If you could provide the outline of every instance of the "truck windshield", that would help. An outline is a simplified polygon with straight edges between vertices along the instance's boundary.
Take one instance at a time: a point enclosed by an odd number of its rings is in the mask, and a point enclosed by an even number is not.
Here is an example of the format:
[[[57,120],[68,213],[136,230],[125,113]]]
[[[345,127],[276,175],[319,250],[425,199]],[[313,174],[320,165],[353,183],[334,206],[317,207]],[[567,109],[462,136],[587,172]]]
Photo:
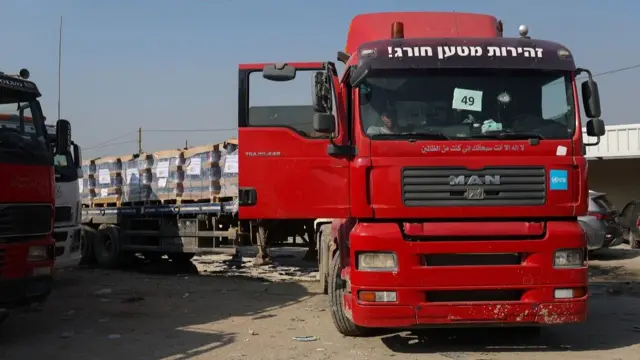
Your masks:
[[[569,139],[575,131],[576,123],[572,74],[567,71],[488,69],[445,69],[409,70],[405,69],[373,73],[359,86],[360,114],[364,131],[372,140],[398,139],[409,138],[471,140],[500,138],[505,140],[535,137],[542,139]]]
[[[15,96],[21,93],[13,91],[4,95],[4,90],[0,89],[0,162],[16,162],[41,163],[51,164],[44,131],[44,121],[39,103],[34,97],[16,98]]]

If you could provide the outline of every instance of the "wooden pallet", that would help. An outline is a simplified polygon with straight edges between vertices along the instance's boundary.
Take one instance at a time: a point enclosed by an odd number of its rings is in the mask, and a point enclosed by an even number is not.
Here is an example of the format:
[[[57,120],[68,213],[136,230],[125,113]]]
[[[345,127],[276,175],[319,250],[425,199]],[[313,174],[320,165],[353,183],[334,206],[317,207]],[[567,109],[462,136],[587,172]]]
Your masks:
[[[121,202],[121,198],[119,197],[113,196],[111,197],[100,198],[92,199],[90,202],[89,207],[94,208],[118,207],[120,207]]]

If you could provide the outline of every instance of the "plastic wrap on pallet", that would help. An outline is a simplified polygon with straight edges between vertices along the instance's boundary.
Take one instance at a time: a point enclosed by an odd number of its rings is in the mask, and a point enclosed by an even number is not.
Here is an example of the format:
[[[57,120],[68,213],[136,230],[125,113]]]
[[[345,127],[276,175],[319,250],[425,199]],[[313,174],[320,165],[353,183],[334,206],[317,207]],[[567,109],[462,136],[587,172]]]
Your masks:
[[[237,198],[238,194],[238,171],[239,167],[238,158],[238,146],[235,144],[228,144],[222,152],[221,165],[222,170],[221,185],[220,197],[232,197]]]
[[[183,189],[183,184],[182,167],[184,162],[184,158],[181,150],[169,150],[165,151],[160,151],[152,153],[154,164],[152,172],[151,186],[153,194],[160,200],[173,200],[182,195]]]
[[[230,139],[223,143],[196,147],[186,150],[171,150],[121,156],[100,158],[82,163],[84,177],[79,185],[79,189],[83,203],[88,204],[99,199],[103,202],[128,202],[133,203],[157,200],[174,200],[179,198],[196,201],[223,197],[225,202],[237,201],[238,191],[238,144],[236,139]]]
[[[125,202],[145,202],[158,199],[153,190],[153,184],[155,177],[155,173],[156,163],[152,153],[143,153],[139,154],[133,155],[124,162],[126,168],[125,172],[127,181],[126,188],[127,197]]]
[[[82,167],[83,178],[79,180],[79,189],[80,197],[82,204],[90,204],[90,194],[89,192],[91,183],[91,188],[95,188],[95,181],[90,182],[90,166],[88,161],[82,163],[81,169]]]
[[[220,165],[222,144],[216,144],[196,147],[184,151],[184,186],[183,199],[194,200],[198,200],[207,199],[220,194],[220,186],[221,172]]]
[[[107,199],[115,201],[119,200],[122,194],[123,177],[122,176],[122,163],[119,157],[107,157],[94,160],[93,159],[89,165],[90,171],[94,165],[95,167],[93,175],[93,181],[89,178],[89,195],[91,200],[100,199]]]
[[[139,158],[138,154],[121,156],[122,168],[123,187],[122,196],[122,202],[133,202],[142,201],[143,197],[142,195],[143,191],[140,185]]]

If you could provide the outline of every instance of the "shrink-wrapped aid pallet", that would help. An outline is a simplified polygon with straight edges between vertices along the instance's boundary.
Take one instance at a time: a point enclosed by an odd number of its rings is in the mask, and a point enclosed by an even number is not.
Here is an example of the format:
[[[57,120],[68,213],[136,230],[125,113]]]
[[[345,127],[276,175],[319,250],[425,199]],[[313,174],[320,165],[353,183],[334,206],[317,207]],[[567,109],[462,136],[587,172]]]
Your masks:
[[[184,157],[181,150],[168,150],[164,151],[159,151],[152,154],[154,165],[152,172],[151,187],[153,192],[158,200],[164,201],[173,202],[183,195],[183,176],[182,167],[184,163]]]
[[[154,191],[154,183],[156,180],[156,163],[153,154],[149,153],[144,153],[139,156],[137,163],[136,161],[139,176],[137,186],[137,190],[132,190],[138,194],[137,201],[147,202],[159,200],[158,199]],[[135,187],[135,184],[131,185]]]
[[[144,201],[144,189],[141,184],[140,163],[141,162],[139,154],[131,154],[133,155],[122,156],[121,159],[123,171],[122,175],[123,177],[123,189],[122,202],[133,203]]]
[[[90,161],[84,161],[81,167],[83,176],[79,181],[79,192],[82,205],[90,205],[90,191],[89,193],[90,188],[95,188],[95,180],[90,171]]]
[[[238,195],[238,171],[239,167],[238,158],[238,147],[237,140],[231,138],[225,145],[222,152],[221,161],[222,176],[221,177],[221,190],[219,196],[222,198],[230,198],[237,199]]]
[[[119,157],[106,157],[93,160],[91,161],[90,166],[95,165],[95,171],[94,176],[96,180],[96,183],[94,188],[90,190],[90,195],[92,203],[93,204],[119,203],[121,201],[123,180],[122,173],[122,163]]]
[[[183,200],[200,201],[213,201],[220,193],[220,185],[221,173],[220,164],[222,143],[221,144],[207,145],[192,148],[184,151],[184,185]]]

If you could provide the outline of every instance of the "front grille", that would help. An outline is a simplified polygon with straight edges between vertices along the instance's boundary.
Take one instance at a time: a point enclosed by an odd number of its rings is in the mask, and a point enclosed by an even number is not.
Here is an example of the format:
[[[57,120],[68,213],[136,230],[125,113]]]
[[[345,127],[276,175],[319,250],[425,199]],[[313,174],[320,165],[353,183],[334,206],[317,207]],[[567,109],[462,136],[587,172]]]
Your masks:
[[[479,170],[470,170],[463,167],[413,167],[402,169],[402,195],[404,205],[409,207],[456,206],[529,206],[544,205],[546,198],[546,184],[545,169],[541,167],[489,167]]]
[[[55,220],[54,220],[56,223],[61,222],[68,222],[72,220],[72,208],[69,206],[57,206],[55,209]]]
[[[0,237],[25,236],[46,234],[51,231],[51,223],[53,207],[47,204],[0,204]]]

